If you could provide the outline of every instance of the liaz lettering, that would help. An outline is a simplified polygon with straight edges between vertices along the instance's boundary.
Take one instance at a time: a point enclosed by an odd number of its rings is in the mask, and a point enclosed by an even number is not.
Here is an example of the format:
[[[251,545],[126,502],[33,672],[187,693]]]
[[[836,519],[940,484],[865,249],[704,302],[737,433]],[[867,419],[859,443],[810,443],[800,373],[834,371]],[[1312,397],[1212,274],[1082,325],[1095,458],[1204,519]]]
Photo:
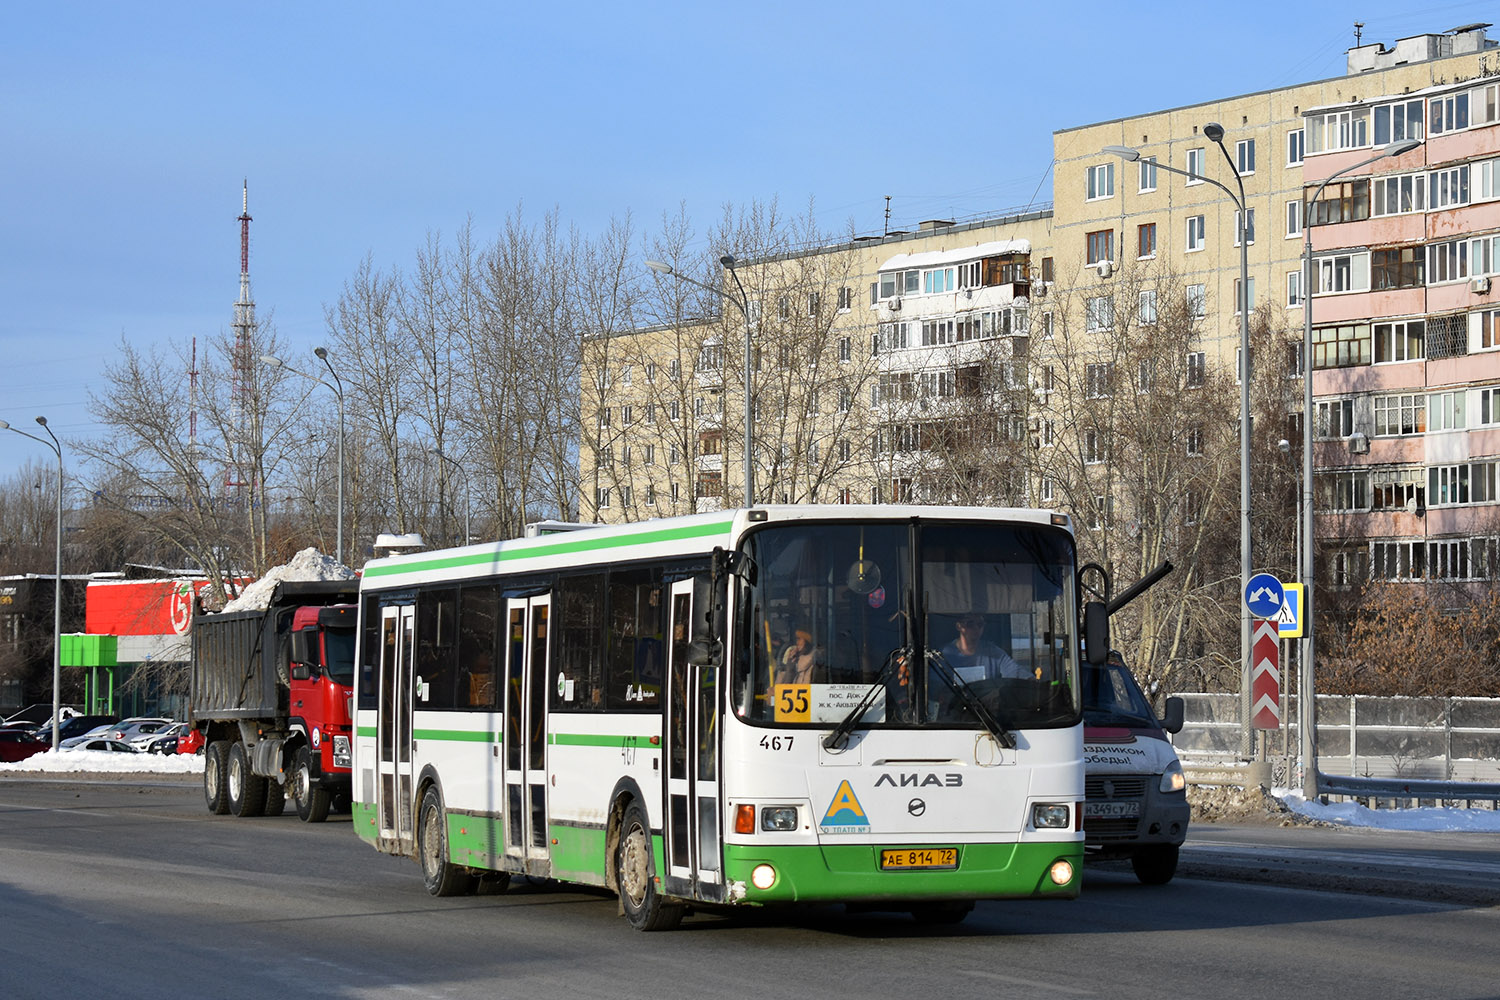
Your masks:
[[[901,773],[895,776],[885,772],[875,781],[875,787],[887,786],[896,787],[961,787],[964,779],[961,773],[947,773],[941,775],[929,772],[925,774],[915,773]]]

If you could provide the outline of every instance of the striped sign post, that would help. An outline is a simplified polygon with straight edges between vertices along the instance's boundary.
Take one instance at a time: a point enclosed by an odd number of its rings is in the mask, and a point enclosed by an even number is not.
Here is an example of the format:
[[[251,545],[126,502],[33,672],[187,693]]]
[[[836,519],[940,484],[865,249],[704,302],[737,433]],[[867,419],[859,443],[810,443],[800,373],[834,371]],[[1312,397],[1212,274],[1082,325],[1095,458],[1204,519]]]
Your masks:
[[[1252,624],[1252,721],[1254,729],[1273,730],[1280,728],[1279,626],[1276,619],[1257,619]]]

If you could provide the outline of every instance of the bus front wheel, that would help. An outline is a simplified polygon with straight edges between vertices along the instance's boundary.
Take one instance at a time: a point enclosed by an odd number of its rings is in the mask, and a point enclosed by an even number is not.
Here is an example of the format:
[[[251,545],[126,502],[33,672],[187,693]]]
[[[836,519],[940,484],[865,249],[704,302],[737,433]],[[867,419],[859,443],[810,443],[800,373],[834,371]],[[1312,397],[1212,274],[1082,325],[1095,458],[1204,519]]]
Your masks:
[[[449,896],[466,894],[474,887],[475,879],[465,868],[452,864],[449,858],[445,813],[437,786],[429,786],[422,798],[417,826],[417,852],[427,890],[433,896]]]
[[[631,801],[624,814],[616,855],[616,878],[623,914],[632,927],[644,931],[671,930],[679,924],[683,915],[683,905],[665,902],[657,888],[651,832],[645,811],[638,801]]]

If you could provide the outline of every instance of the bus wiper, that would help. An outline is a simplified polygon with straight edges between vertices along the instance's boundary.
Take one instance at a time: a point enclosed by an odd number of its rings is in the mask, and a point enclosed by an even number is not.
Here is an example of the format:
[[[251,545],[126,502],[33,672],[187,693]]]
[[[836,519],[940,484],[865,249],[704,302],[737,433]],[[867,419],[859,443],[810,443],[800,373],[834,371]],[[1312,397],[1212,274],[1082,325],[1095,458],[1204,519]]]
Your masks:
[[[830,750],[843,749],[851,732],[878,697],[885,693],[885,682],[890,672],[892,665],[904,657],[909,658],[908,650],[903,647],[896,647],[888,653],[884,663],[865,695],[822,741],[823,748]]]
[[[969,685],[947,661],[940,651],[927,649],[927,657],[929,664],[938,668],[938,673],[949,685],[961,701],[979,720],[1000,746],[1009,749],[1016,748],[1016,740],[1014,734],[1001,726]]]

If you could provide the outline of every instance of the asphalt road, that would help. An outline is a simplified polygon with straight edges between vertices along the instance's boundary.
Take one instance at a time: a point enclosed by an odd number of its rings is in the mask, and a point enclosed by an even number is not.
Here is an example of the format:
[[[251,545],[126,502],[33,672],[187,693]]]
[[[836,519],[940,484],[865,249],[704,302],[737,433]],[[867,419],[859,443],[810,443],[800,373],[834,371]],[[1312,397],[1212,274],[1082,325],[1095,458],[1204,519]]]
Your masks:
[[[1265,827],[1200,828],[1183,877],[1164,887],[1141,887],[1127,871],[1091,868],[1078,901],[984,903],[958,927],[927,929],[898,914],[848,914],[838,907],[739,915],[693,915],[672,934],[640,934],[627,928],[611,896],[549,884],[520,884],[505,894],[436,900],[424,892],[414,863],[374,853],[352,835],[346,819],[308,827],[292,816],[246,820],[208,815],[196,785],[76,784],[0,779],[0,996],[9,1000],[67,997],[517,997],[796,997],[1167,997],[1264,998],[1268,992],[1325,998],[1492,997],[1500,993],[1500,961],[1494,947],[1500,912],[1490,907],[1199,878],[1192,869],[1259,849],[1269,870],[1278,853],[1316,869],[1320,850],[1360,864],[1367,853],[1383,868],[1425,870],[1434,884],[1496,855],[1481,844],[1421,835],[1410,851],[1389,834]]]

